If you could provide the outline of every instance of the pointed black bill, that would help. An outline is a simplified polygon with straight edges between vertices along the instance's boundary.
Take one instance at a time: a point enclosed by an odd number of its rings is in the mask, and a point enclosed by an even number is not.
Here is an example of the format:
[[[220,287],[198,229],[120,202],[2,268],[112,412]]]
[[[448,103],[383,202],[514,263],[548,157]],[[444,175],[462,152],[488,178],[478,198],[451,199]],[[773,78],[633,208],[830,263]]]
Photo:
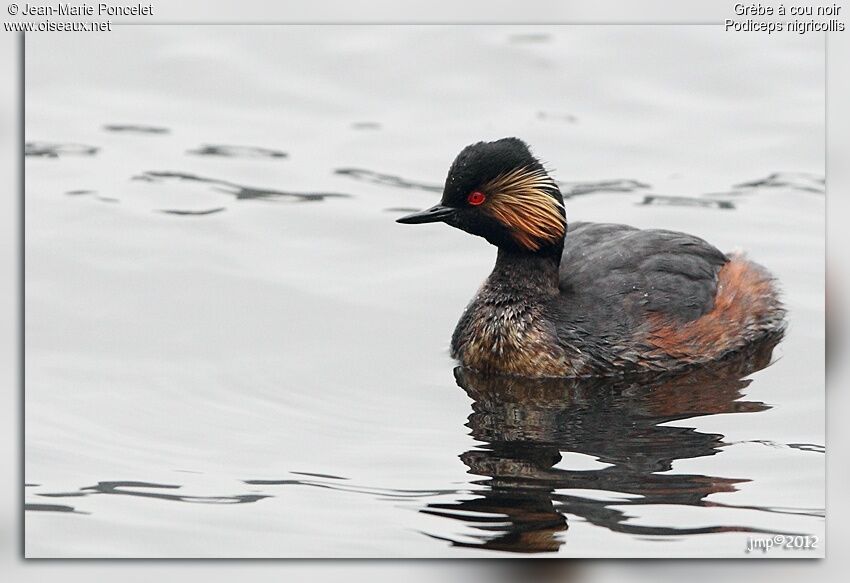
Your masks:
[[[431,208],[404,216],[395,221],[403,224],[415,224],[437,222],[444,221],[455,213],[456,209],[438,204]]]

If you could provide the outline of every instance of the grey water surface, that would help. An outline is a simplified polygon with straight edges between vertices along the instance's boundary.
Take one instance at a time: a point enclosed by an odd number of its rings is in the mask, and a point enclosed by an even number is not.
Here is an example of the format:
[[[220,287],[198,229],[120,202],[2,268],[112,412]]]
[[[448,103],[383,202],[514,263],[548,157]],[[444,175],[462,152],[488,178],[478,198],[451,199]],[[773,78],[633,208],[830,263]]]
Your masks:
[[[824,36],[728,34],[721,27],[677,26],[325,26],[125,26],[100,35],[28,35],[26,40],[25,543],[28,557],[281,557],[728,556],[813,557],[824,553]],[[788,335],[776,346],[761,346],[717,369],[652,382],[536,381],[485,378],[457,369],[448,354],[448,340],[460,313],[492,266],[496,251],[484,241],[442,225],[406,227],[393,219],[437,202],[449,163],[464,144],[514,135],[522,138],[547,162],[565,195],[568,218],[680,230],[701,236],[725,250],[743,249],[780,279],[789,313]],[[818,548],[745,553],[751,538],[814,536]]]

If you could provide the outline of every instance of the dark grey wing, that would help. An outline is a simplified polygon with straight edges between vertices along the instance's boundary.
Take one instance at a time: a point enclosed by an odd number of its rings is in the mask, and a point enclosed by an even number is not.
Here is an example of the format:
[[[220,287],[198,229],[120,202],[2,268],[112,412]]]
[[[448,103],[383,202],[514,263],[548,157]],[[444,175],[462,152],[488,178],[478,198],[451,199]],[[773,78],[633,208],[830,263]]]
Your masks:
[[[686,322],[697,318],[712,309],[717,289],[717,272],[728,260],[725,254],[698,237],[678,232],[663,230],[643,230],[624,225],[599,223],[574,223],[568,228],[560,271],[561,287],[565,294],[579,300],[576,305],[582,305],[594,312],[604,310],[608,315],[601,319],[619,319],[624,326],[632,327],[649,312],[658,312],[673,321]],[[578,314],[572,315],[593,324],[594,317],[583,318]]]

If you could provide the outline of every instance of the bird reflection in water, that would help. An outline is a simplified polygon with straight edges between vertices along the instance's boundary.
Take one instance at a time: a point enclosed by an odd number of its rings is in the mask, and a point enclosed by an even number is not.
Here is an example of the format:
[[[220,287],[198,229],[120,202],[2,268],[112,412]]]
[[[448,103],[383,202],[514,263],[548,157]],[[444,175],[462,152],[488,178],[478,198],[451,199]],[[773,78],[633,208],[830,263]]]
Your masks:
[[[473,437],[484,444],[459,456],[472,474],[480,477],[471,498],[448,503],[430,503],[421,512],[462,521],[477,533],[463,541],[431,535],[457,546],[530,553],[557,551],[566,540],[567,514],[612,531],[643,536],[670,536],[734,531],[765,532],[758,529],[732,525],[686,528],[630,524],[628,514],[619,508],[635,505],[675,505],[705,507],[728,506],[706,500],[712,493],[733,492],[744,479],[691,474],[668,474],[676,460],[714,455],[724,448],[723,435],[701,432],[691,428],[664,425],[669,422],[707,415],[764,411],[770,407],[761,402],[742,400],[742,392],[752,381],[746,377],[768,365],[778,338],[770,338],[742,353],[711,366],[675,376],[633,379],[530,379],[481,375],[458,366],[454,378],[474,402],[467,424]],[[557,468],[564,452],[584,453],[610,465],[602,469],[581,471]],[[575,489],[602,491],[604,500],[568,494]],[[612,501],[612,492],[624,495]],[[780,513],[781,509],[757,508]]]

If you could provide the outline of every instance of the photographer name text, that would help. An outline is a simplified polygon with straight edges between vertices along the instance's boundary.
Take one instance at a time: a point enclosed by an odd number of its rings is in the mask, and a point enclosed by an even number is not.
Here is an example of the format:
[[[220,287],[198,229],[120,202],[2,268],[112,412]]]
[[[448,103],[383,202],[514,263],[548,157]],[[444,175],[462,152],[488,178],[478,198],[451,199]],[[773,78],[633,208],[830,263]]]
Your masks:
[[[67,3],[57,3],[44,5],[24,4],[18,14],[22,16],[96,16],[100,17],[113,16],[153,16],[152,4],[115,5],[104,3],[93,4],[83,3],[79,4]]]

